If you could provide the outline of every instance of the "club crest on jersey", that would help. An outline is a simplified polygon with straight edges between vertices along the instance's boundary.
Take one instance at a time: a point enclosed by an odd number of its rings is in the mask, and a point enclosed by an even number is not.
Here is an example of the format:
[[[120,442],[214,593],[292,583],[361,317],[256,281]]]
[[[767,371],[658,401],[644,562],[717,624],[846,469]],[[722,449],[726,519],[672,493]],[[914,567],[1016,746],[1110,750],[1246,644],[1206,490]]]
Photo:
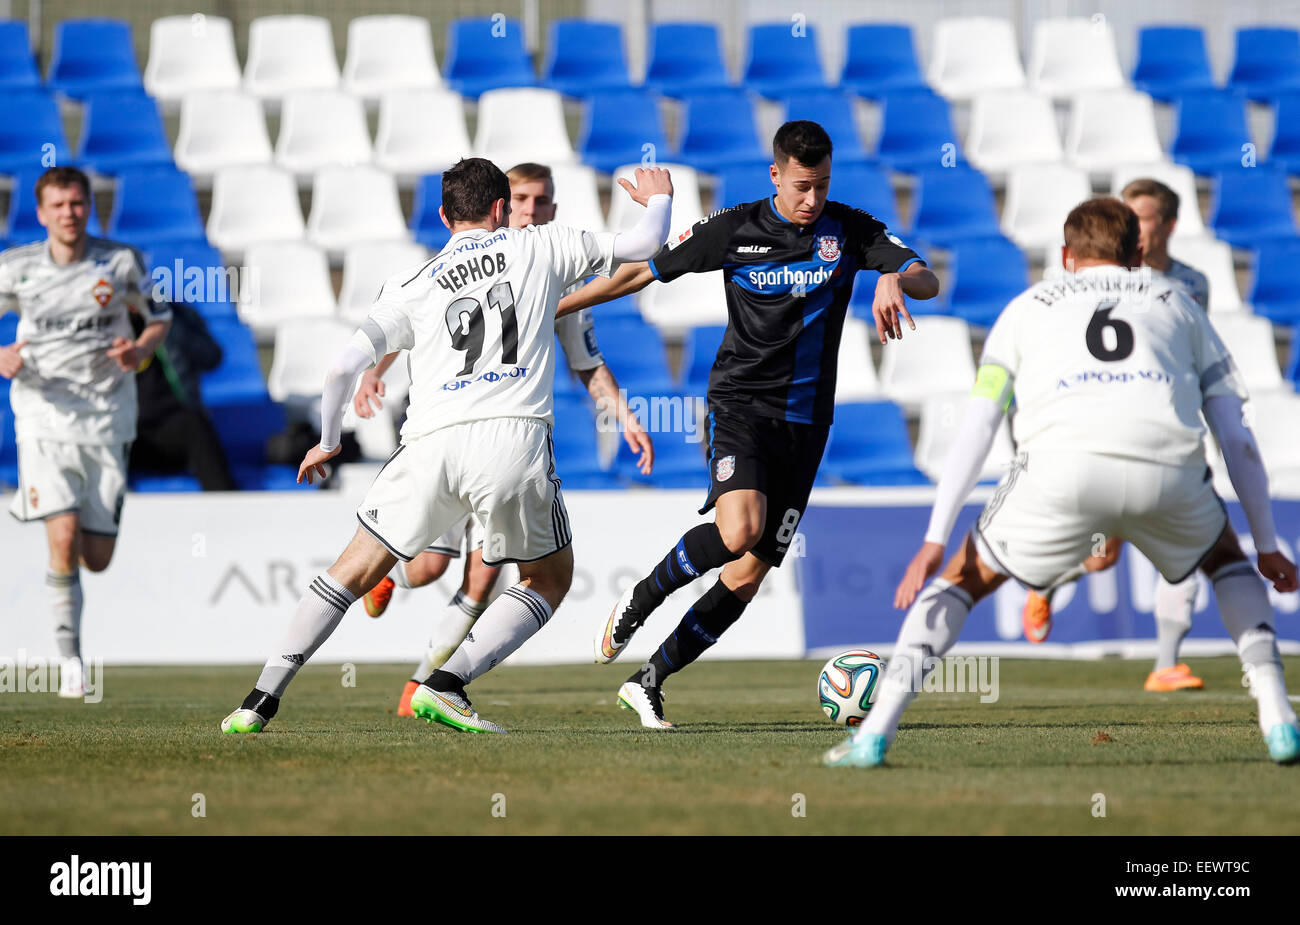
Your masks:
[[[92,294],[97,303],[102,307],[105,307],[111,299],[114,291],[112,285],[102,277],[95,284],[92,290]]]
[[[718,460],[716,468],[716,480],[719,482],[724,482],[728,480],[733,476],[735,469],[735,455],[729,455]]]
[[[669,250],[672,250],[681,244],[686,242],[692,235],[693,230],[692,228],[688,228],[673,240],[668,243]]]
[[[830,235],[824,235],[818,237],[816,242],[819,256],[823,261],[832,262],[838,260],[840,256],[840,243],[837,237]]]

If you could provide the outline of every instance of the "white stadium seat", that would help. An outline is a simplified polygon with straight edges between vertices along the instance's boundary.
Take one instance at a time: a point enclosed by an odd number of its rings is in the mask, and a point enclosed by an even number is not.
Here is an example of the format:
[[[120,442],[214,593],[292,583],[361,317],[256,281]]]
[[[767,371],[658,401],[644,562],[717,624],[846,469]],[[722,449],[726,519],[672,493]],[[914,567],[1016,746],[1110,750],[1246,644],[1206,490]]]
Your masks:
[[[1243,302],[1237,284],[1231,247],[1226,243],[1207,236],[1189,236],[1176,234],[1170,239],[1169,250],[1171,256],[1205,274],[1209,283],[1209,310],[1213,318],[1222,313],[1241,312],[1249,308]]]
[[[260,343],[269,342],[280,324],[291,318],[314,317],[334,320],[336,306],[325,252],[307,242],[273,242],[257,244],[249,248],[244,258],[245,272],[253,274],[247,297],[238,303],[238,313],[241,319],[252,328]]]
[[[473,152],[466,126],[463,102],[459,94],[445,89],[392,90],[381,97],[373,163],[397,175],[400,183],[410,183],[420,176],[441,172]]]
[[[670,235],[679,236],[704,215],[698,175],[693,168],[681,164],[662,163],[657,165],[670,171],[674,189],[670,221]],[[634,201],[617,183],[618,178],[634,180],[636,168],[641,165],[626,165],[614,171],[614,181],[611,194],[608,227],[610,231],[618,232],[630,229],[637,223],[645,209]]]
[[[969,325],[961,319],[941,316],[923,316],[915,319],[916,331],[907,331],[901,340],[891,340],[883,348],[880,378],[882,389],[889,399],[903,406],[911,414],[918,413],[925,399],[933,395],[969,391],[975,379],[975,366],[972,354]]]
[[[935,482],[939,481],[948,455],[955,441],[969,397],[969,391],[956,393],[933,395],[922,402],[917,440],[914,456],[916,466]],[[1009,419],[1004,416],[979,478],[984,480],[999,479],[1007,470],[1015,455]]]
[[[1262,459],[1269,474],[1270,489],[1274,495],[1300,492],[1300,429],[1295,425],[1300,418],[1300,397],[1287,389],[1253,394],[1246,407],[1245,416],[1259,446]]]
[[[235,257],[251,245],[266,241],[288,241],[301,239],[306,231],[295,183],[291,175],[270,165],[251,165],[218,169],[214,176],[211,208],[206,230],[210,242],[229,256]]]
[[[249,30],[248,56],[244,73],[244,85],[248,91],[264,99],[275,100],[291,92],[315,89],[335,89],[339,83],[339,71],[334,48],[330,22],[323,17],[299,15],[272,15],[253,18]]]
[[[1184,237],[1200,237],[1208,234],[1200,209],[1194,172],[1188,167],[1162,159],[1148,163],[1135,163],[1117,166],[1112,175],[1111,194],[1119,198],[1124,187],[1134,179],[1143,178],[1155,179],[1169,187],[1180,197],[1179,210],[1173,237],[1177,239]]]
[[[1047,97],[1024,90],[985,91],[974,98],[966,153],[971,163],[982,171],[999,173],[1020,164],[1062,161],[1063,153],[1052,103]]]
[[[299,318],[287,319],[277,327],[274,342],[274,356],[268,378],[268,391],[274,400],[284,402],[310,400],[319,403],[326,375],[332,363],[342,352],[355,330],[354,326],[333,318]]]
[[[372,152],[364,108],[360,100],[341,91],[322,90],[294,92],[284,98],[280,130],[275,149],[275,160],[278,165],[301,176],[313,173],[326,166],[365,164],[371,162]]]
[[[1029,85],[1039,92],[1062,99],[1082,91],[1122,88],[1126,82],[1119,66],[1114,30],[1103,17],[1098,19],[1080,18],[1040,20],[1035,24],[1028,71]]]
[[[529,161],[551,166],[578,163],[567,131],[560,94],[553,90],[534,88],[508,88],[487,91],[478,98],[478,122],[474,145],[476,153],[493,161],[504,170],[518,163]]]
[[[342,76],[343,88],[355,95],[374,100],[389,91],[438,88],[443,84],[435,60],[429,21],[424,17],[404,15],[369,15],[355,18],[349,22],[346,55]]]
[[[241,78],[231,21],[223,17],[197,14],[165,17],[154,20],[150,29],[149,56],[143,78],[147,93],[165,104],[173,104],[192,91],[238,89]]]
[[[370,166],[326,167],[316,174],[313,190],[311,211],[307,224],[307,239],[341,259],[343,250],[350,244],[371,241],[406,240],[409,236],[401,209],[396,183],[391,174]]]
[[[880,384],[870,350],[870,338],[874,336],[874,330],[863,320],[850,316],[845,318],[837,362],[837,373],[835,403],[877,400],[881,394]]]
[[[704,273],[688,273],[669,283],[653,282],[640,292],[639,304],[643,317],[660,329],[666,337],[681,337],[687,329],[700,326],[725,325],[728,321],[723,274],[721,270]]]
[[[1070,211],[1082,201],[1091,198],[1092,191],[1087,175],[1084,171],[1061,164],[1026,164],[1014,168],[1007,174],[1007,188],[1001,223],[1002,231],[1023,248],[1043,248],[1062,240],[1064,222]]]
[[[1280,390],[1290,391],[1278,365],[1273,326],[1267,319],[1246,313],[1213,315],[1212,323],[1231,354],[1247,389],[1251,395]]]
[[[272,148],[261,103],[257,98],[237,90],[225,91],[188,92],[181,103],[179,132],[174,151],[175,163],[197,181],[208,182],[216,171],[224,167],[254,164],[269,164],[272,159]]]
[[[369,241],[350,245],[344,253],[341,291],[339,298],[339,315],[348,322],[359,324],[369,312],[383,283],[396,273],[409,269],[413,271],[427,261],[428,254],[423,245],[410,241],[397,240],[393,241]]]
[[[606,222],[600,203],[596,172],[590,166],[560,165],[551,168],[555,193],[555,202],[557,206],[556,222],[594,232],[606,231]],[[626,195],[620,187],[616,187],[619,194]]]
[[[1110,171],[1122,165],[1160,161],[1164,156],[1157,133],[1154,105],[1150,95],[1134,90],[1119,89],[1082,93],[1074,98],[1065,147],[1067,159],[1077,167],[1094,172]]]
[[[933,47],[927,75],[927,83],[946,98],[967,99],[981,92],[989,90],[1020,88],[1025,85],[1025,75],[1021,64],[1015,31],[1011,20],[979,17],[940,20],[935,26]]]

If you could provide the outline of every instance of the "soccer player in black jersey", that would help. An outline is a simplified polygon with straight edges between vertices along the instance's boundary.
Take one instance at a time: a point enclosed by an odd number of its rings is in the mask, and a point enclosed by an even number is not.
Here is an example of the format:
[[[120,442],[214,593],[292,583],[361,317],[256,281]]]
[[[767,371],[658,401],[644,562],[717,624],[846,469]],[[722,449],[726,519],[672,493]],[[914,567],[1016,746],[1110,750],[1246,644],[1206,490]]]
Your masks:
[[[739,618],[769,570],[781,564],[806,506],[831,424],[839,341],[856,271],[878,271],[873,310],[879,340],[902,337],[902,318],[911,323],[902,296],[928,300],[938,294],[938,280],[929,268],[869,213],[827,199],[833,148],[825,129],[812,121],[784,123],[773,138],[772,197],[714,212],[666,244],[648,263],[627,264],[609,279],[598,279],[560,302],[560,315],[639,291],[655,279],[667,282],[689,272],[724,271],[729,323],[708,381],[710,492],[701,514],[716,506],[715,522],[691,528],[646,578],[626,590],[596,637],[596,659],[610,663],[655,608],[671,593],[714,568],[723,567],[719,581],[695,603],[654,654],[619,690],[620,703],[637,711],[644,727],[672,729],[663,716],[661,689],[664,679],[693,661]]]

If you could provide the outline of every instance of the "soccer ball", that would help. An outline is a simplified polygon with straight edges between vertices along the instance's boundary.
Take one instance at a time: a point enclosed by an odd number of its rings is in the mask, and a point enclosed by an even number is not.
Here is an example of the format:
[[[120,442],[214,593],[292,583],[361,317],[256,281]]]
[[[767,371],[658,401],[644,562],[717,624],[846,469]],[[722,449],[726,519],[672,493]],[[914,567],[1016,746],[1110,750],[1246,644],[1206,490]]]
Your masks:
[[[837,654],[825,664],[818,678],[818,693],[822,709],[833,722],[850,727],[860,724],[874,701],[880,681],[886,669],[886,662],[873,652],[863,649],[854,649]]]

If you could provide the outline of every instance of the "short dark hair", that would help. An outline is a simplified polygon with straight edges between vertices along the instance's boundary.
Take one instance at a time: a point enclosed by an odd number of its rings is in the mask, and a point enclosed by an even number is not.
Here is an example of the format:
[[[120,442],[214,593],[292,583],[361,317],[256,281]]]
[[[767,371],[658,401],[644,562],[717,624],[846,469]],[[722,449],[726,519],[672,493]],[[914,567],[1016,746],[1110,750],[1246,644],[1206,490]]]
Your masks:
[[[1127,184],[1121,192],[1121,197],[1126,204],[1138,196],[1150,196],[1157,200],[1162,220],[1167,222],[1177,218],[1180,204],[1180,198],[1176,192],[1168,186],[1152,178],[1138,178]]]
[[[38,206],[42,201],[42,196],[44,188],[51,186],[62,188],[74,185],[79,185],[88,201],[91,195],[90,182],[86,174],[75,167],[63,166],[48,168],[37,180],[35,186],[35,193]]]
[[[1112,197],[1103,197],[1083,201],[1069,213],[1064,225],[1065,243],[1074,258],[1093,259],[1113,262],[1123,266],[1130,266],[1137,252],[1140,233],[1139,221],[1135,212],[1120,200]]]
[[[804,120],[785,122],[777,131],[773,140],[773,155],[776,165],[783,166],[792,157],[801,164],[807,167],[815,167],[832,154],[833,145],[829,136],[822,126],[815,122]]]
[[[489,215],[493,204],[499,200],[510,201],[509,182],[505,174],[492,162],[483,158],[470,157],[462,159],[442,174],[442,208],[449,223],[479,221]]]

